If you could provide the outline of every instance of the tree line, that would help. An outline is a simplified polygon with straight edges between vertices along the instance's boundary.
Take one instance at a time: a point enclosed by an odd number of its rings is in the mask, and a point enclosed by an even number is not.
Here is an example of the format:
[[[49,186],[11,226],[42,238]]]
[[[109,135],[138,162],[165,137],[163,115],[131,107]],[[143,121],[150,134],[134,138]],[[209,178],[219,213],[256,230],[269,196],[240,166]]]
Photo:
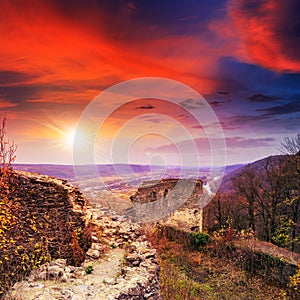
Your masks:
[[[267,241],[294,251],[300,252],[300,134],[293,137],[287,137],[282,144],[282,155],[274,156],[269,157],[255,163],[243,167],[241,171],[231,177],[225,189],[217,194],[210,204],[205,209],[205,223],[209,231],[230,227],[239,230],[251,230],[259,240]]]

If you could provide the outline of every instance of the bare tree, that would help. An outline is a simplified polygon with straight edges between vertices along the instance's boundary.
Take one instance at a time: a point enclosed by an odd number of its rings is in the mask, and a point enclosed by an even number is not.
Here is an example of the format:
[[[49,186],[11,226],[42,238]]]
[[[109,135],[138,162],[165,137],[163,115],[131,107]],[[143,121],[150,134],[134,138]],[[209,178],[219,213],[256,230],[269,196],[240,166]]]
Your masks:
[[[16,154],[17,146],[13,141],[11,141],[7,138],[6,125],[6,117],[3,117],[0,121],[0,171],[3,171],[2,172],[11,168],[11,165],[14,161],[16,157],[15,152]]]
[[[255,209],[257,198],[257,187],[259,178],[256,174],[255,170],[249,166],[246,166],[244,169],[237,177],[233,178],[233,183],[238,192],[244,196],[246,201],[246,207],[248,212],[248,216],[249,228],[251,228],[255,233],[255,216],[256,214]]]
[[[281,152],[285,154],[294,155],[300,156],[300,133],[297,134],[297,135],[290,137],[285,137],[284,141],[281,144]]]

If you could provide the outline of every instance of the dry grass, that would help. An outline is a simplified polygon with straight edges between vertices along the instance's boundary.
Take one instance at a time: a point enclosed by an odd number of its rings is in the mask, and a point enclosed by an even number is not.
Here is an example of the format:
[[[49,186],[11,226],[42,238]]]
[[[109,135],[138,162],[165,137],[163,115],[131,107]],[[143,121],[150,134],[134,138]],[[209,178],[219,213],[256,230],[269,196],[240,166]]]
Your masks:
[[[186,248],[183,243],[176,241],[170,241],[157,230],[148,228],[145,230],[149,239],[158,251],[159,261],[161,269],[161,281],[162,295],[164,300],[215,299],[277,299],[288,299],[284,290],[269,284],[257,276],[253,276],[237,267],[233,264],[221,258],[212,255],[207,251],[196,252]]]

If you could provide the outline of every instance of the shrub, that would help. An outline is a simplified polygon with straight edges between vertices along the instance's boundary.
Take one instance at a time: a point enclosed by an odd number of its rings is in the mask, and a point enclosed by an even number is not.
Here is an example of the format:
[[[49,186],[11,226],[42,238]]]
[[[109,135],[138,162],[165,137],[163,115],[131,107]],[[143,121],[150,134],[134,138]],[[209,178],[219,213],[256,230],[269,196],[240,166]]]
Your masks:
[[[290,277],[290,285],[297,295],[300,296],[300,259],[298,262],[298,272],[294,274],[294,275]]]
[[[194,250],[198,250],[205,246],[206,246],[207,242],[208,242],[209,236],[207,233],[198,232],[196,233],[192,232],[191,234],[190,232],[190,244],[191,246]]]
[[[86,267],[85,270],[86,274],[90,274],[94,271],[93,266],[90,265]]]

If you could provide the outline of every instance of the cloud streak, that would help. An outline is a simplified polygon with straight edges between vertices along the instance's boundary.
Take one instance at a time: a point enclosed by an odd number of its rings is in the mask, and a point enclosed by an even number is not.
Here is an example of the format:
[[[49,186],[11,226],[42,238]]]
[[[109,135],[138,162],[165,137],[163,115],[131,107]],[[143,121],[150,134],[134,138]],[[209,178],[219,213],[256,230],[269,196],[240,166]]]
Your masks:
[[[300,6],[299,1],[295,0],[286,1],[282,0],[272,1],[274,0],[252,0],[249,4],[249,0],[230,0],[228,6],[229,14],[239,33],[241,42],[250,60],[264,67],[277,71],[296,72],[300,72],[300,53],[298,49],[300,42],[300,24],[299,20]]]
[[[253,95],[248,97],[247,99],[251,101],[252,102],[262,103],[267,102],[265,103],[272,102],[278,100],[280,100],[280,98],[275,96],[270,96],[262,94],[255,94]]]
[[[262,112],[266,113],[263,115],[265,116],[284,115],[296,113],[299,113],[300,111],[300,101],[296,101],[298,102],[291,102],[280,105],[270,107],[261,109],[257,109],[258,112]]]

